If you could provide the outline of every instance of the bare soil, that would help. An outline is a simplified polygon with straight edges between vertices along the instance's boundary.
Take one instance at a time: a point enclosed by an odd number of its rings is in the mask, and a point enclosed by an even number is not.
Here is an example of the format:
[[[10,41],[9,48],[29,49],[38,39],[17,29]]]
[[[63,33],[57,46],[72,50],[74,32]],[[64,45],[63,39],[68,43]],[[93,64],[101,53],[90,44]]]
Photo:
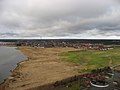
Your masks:
[[[18,47],[18,51],[19,50],[25,55],[28,57],[28,60],[25,61],[18,64],[18,67],[11,73],[13,74],[12,77],[13,77],[12,79],[10,78],[5,81],[3,85],[3,87],[4,85],[6,90],[24,90],[40,86],[55,82],[66,78],[71,77],[75,75],[78,75],[78,69],[84,68],[80,65],[68,62],[61,61],[59,54],[63,52],[73,51],[77,49],[71,48],[41,48],[23,47]]]

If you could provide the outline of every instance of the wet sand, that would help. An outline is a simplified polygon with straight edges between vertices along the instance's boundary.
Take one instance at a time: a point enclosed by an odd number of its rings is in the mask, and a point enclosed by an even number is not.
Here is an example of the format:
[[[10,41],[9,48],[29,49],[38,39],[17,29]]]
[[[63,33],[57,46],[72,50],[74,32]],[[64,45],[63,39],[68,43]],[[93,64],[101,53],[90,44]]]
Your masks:
[[[78,72],[78,68],[79,70],[83,68],[81,65],[71,63],[67,62],[61,61],[59,54],[63,52],[72,51],[77,50],[73,48],[41,48],[23,47],[18,47],[18,51],[19,50],[25,55],[28,57],[28,60],[25,61],[18,64],[18,67],[11,73],[13,74],[12,77],[11,77],[5,81],[3,85],[4,85],[6,90],[24,90],[37,87],[40,86],[48,84],[53,83],[60,80],[80,74]]]

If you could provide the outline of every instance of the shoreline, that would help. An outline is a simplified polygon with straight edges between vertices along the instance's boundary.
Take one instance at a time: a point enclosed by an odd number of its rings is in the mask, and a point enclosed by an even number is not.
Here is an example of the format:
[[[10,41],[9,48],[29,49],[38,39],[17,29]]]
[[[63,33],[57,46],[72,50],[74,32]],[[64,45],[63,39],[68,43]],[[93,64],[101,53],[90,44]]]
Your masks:
[[[26,60],[23,60],[24,61],[18,62],[16,65],[15,69],[8,71],[11,72],[11,75],[8,78],[4,79],[4,81],[2,83],[0,83],[0,90],[6,90],[6,86],[8,86],[8,85],[11,79],[15,78],[15,77],[12,77],[14,75],[15,71],[17,71],[22,63],[25,63],[27,60],[30,60],[28,58]],[[19,47],[10,46],[14,48],[24,55],[25,56],[25,55],[21,52],[21,50],[18,49]],[[10,78],[12,78],[10,79]],[[6,47],[6,46],[5,46]],[[27,56],[26,56],[27,57]]]
[[[1,87],[0,87],[0,90],[14,90],[14,88],[15,88],[15,90],[17,89],[18,90],[21,89],[21,86],[20,87],[10,87],[10,85],[12,83],[12,81],[14,81],[14,79],[16,79],[16,76],[17,78],[19,77],[19,78],[21,78],[22,74],[20,73],[20,69],[23,68],[24,64],[25,64],[30,61],[28,61],[33,59],[30,59],[30,57],[28,55],[25,54],[24,48],[28,48],[29,49],[30,48],[30,49],[35,49],[35,48],[31,48],[31,47],[17,47],[16,50],[19,50],[23,55],[25,55],[26,57],[29,57],[28,59],[25,60],[18,63],[17,63],[17,65],[15,69],[11,71],[12,74],[11,74],[11,76],[4,80],[4,82],[2,84],[0,84]],[[77,75],[77,73],[73,75],[70,75],[64,78],[58,79],[58,80],[56,79],[56,80],[53,80],[54,82],[53,83],[57,81],[61,80],[66,78],[72,77],[72,76]],[[49,84],[52,84],[52,82],[44,84],[43,85],[41,84],[41,85],[36,85],[36,86],[34,86],[33,88],[40,87],[45,85],[45,86]],[[32,87],[26,87],[26,88],[22,88],[23,90],[32,88]],[[12,77],[12,79],[9,78]],[[52,48],[53,50],[54,48]],[[42,61],[41,61],[42,62]],[[60,62],[60,61],[59,61]],[[27,77],[27,76],[26,76]],[[16,81],[15,81],[16,82]],[[10,87],[10,88],[9,87]],[[2,88],[2,89],[1,88]],[[9,89],[8,89],[9,88]]]

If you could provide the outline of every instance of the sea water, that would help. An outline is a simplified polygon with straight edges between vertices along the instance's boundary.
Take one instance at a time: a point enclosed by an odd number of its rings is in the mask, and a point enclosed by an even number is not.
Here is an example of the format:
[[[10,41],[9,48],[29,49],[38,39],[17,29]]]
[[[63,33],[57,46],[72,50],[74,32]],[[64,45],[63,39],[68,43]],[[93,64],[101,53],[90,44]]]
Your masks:
[[[10,71],[15,69],[17,65],[17,63],[18,63],[27,59],[27,57],[23,55],[20,51],[17,50],[13,47],[0,46],[0,83],[1,83],[12,74],[11,73]]]

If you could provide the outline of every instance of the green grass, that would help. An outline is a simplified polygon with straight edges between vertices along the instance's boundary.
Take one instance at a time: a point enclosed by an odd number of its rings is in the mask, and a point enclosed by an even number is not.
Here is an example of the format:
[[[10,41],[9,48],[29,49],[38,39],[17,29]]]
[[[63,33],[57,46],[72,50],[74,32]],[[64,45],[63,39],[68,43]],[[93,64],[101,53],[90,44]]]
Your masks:
[[[93,50],[89,50],[77,52],[67,52],[63,53],[60,55],[62,60],[65,61],[69,62],[78,63],[82,65],[86,65],[88,71],[89,69],[90,71],[91,67],[98,68],[102,68],[106,66],[111,66],[116,64],[120,64],[120,47],[116,47],[113,49],[105,51]]]
[[[77,52],[67,52],[63,53],[60,55],[62,60],[66,62],[78,63],[79,64],[83,67],[82,71],[85,72],[91,72],[92,69],[101,68],[106,67],[104,66],[109,66],[109,65],[111,66],[116,64],[120,64],[120,47],[115,47],[114,49],[105,51],[94,50],[90,50]],[[81,83],[77,82],[73,84],[72,83],[72,87],[66,88],[64,89],[67,90],[79,90],[80,88],[80,84]],[[120,67],[118,67],[119,69],[120,71]]]
[[[72,86],[65,89],[66,90],[79,90],[80,88],[80,83],[77,82],[77,83],[72,84]]]

